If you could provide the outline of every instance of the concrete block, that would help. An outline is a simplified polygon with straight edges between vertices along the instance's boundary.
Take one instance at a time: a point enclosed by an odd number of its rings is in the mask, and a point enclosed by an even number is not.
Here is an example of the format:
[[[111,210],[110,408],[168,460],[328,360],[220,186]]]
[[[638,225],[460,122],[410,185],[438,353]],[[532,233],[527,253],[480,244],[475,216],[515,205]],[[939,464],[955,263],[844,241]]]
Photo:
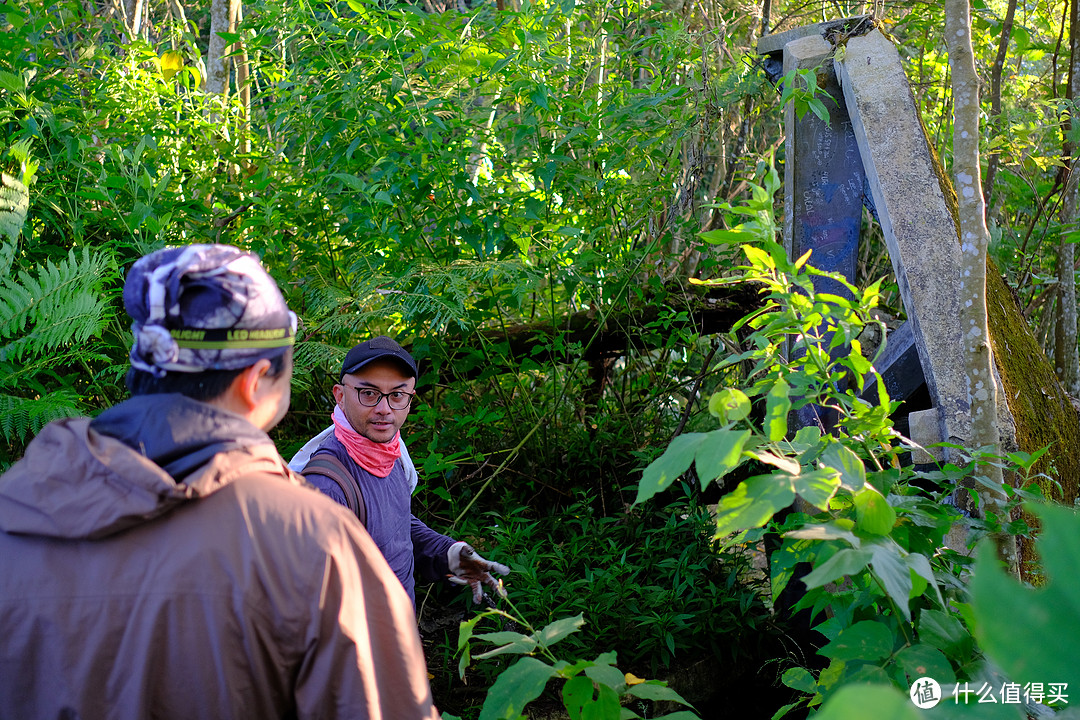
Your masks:
[[[971,437],[962,340],[959,323],[959,278],[961,259],[955,224],[939,184],[913,97],[895,46],[876,29],[866,35],[847,39],[843,60],[835,63],[873,199],[877,210],[930,394],[938,413],[939,437],[962,443]]]

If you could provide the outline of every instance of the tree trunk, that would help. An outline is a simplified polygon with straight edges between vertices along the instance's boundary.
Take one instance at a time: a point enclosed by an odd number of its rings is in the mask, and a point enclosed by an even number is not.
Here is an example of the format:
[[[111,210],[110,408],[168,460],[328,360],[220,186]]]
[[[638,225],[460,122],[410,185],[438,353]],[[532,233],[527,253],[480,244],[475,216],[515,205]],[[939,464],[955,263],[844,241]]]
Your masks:
[[[229,85],[229,70],[227,54],[227,43],[220,33],[228,33],[230,28],[230,18],[235,17],[234,4],[238,4],[239,0],[211,0],[211,24],[206,66],[207,70],[205,88],[208,93],[226,95]]]
[[[1067,119],[1063,154],[1068,164],[1065,185],[1062,192],[1061,214],[1062,232],[1058,255],[1058,277],[1060,305],[1059,321],[1055,334],[1055,369],[1067,391],[1074,397],[1080,396],[1080,358],[1078,354],[1077,321],[1077,306],[1075,280],[1075,246],[1070,240],[1074,239],[1080,199],[1076,158],[1077,148],[1068,139],[1078,126],[1072,111]],[[1067,98],[1074,99],[1080,96],[1080,0],[1070,0],[1070,49],[1071,57]]]
[[[239,136],[239,152],[243,155],[250,153],[251,145],[251,133],[250,129],[251,107],[250,64],[245,42],[242,38],[236,43],[235,48],[239,53],[235,60],[236,76],[236,86],[241,105],[243,118]],[[230,7],[230,33],[239,33],[243,17],[242,3],[238,0]],[[249,161],[243,161],[245,168]]]
[[[996,121],[1001,113],[1001,80],[1009,42],[1013,25],[1017,0],[1010,0],[1004,21],[1002,26],[997,55],[992,69],[991,88],[991,104],[990,117],[991,121]],[[994,180],[1000,156],[997,152],[992,152],[987,164],[987,172],[983,189],[984,201],[988,207],[991,203]]]
[[[960,295],[962,303],[961,320],[965,345],[966,367],[972,425],[972,444],[974,448],[989,447],[991,453],[999,454],[998,398],[989,333],[986,299],[986,275],[989,234],[985,220],[979,157],[979,90],[971,39],[970,9],[968,0],[946,0],[946,32],[952,76],[954,114],[953,135],[953,174],[958,203],[962,261]],[[1003,523],[1009,520],[1003,516],[1004,491],[979,487],[980,507],[984,516],[994,513]],[[1000,533],[997,538],[999,552],[1013,574],[1018,574],[1019,568],[1015,541],[1011,535]],[[1001,487],[1004,482],[1001,468],[989,462],[979,470],[989,477],[991,487]]]

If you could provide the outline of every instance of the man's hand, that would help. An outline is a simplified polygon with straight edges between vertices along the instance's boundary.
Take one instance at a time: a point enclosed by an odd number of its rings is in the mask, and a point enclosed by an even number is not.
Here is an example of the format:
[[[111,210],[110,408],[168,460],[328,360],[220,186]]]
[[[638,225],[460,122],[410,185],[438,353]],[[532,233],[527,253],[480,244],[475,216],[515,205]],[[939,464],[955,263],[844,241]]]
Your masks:
[[[483,597],[483,585],[487,584],[499,595],[505,597],[506,593],[500,582],[493,577],[492,573],[507,575],[511,569],[505,565],[487,560],[480,556],[471,546],[464,542],[457,542],[448,549],[447,554],[450,571],[454,574],[448,578],[453,583],[461,585],[468,585],[472,588],[474,603],[480,604]]]

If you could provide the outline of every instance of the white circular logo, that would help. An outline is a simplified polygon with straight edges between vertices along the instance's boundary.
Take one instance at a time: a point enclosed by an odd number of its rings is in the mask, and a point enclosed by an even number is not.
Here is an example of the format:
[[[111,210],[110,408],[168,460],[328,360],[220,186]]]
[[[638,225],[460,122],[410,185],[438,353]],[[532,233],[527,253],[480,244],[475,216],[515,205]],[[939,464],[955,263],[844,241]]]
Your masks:
[[[929,709],[935,707],[942,699],[941,689],[938,683],[933,679],[929,677],[922,677],[914,681],[910,689],[910,697],[915,706],[921,709]]]

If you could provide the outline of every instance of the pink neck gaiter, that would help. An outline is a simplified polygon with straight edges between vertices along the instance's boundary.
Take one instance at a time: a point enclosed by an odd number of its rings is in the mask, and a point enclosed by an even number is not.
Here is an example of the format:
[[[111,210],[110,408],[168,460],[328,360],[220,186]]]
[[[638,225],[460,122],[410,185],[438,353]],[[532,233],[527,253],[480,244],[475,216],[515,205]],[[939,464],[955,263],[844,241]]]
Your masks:
[[[354,430],[339,406],[335,406],[332,416],[335,437],[343,444],[351,458],[366,471],[377,477],[384,478],[389,475],[396,461],[401,456],[400,443],[400,433],[396,434],[392,440],[386,443],[377,443],[361,435]]]

